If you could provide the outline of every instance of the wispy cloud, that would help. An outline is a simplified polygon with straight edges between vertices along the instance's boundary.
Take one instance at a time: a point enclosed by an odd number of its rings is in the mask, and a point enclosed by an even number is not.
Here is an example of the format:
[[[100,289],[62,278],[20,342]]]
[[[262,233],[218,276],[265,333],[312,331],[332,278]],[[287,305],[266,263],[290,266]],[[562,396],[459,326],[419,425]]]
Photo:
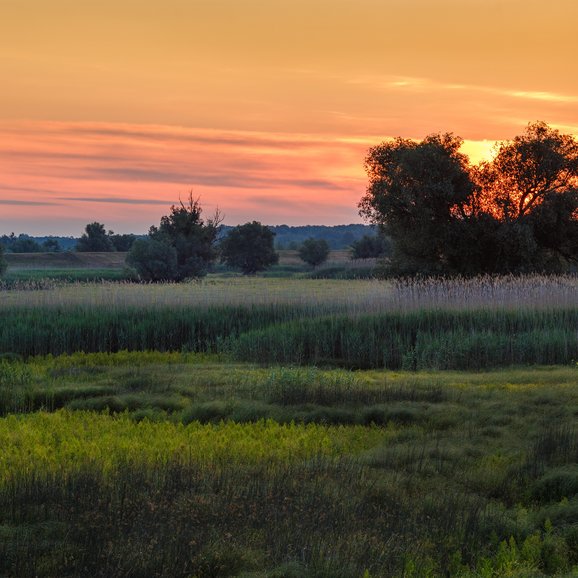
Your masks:
[[[41,206],[50,206],[58,203],[43,201],[45,202],[33,201],[22,200],[16,199],[0,199],[0,205],[24,206],[34,206],[32,207]],[[1,190],[0,194],[2,194]]]
[[[26,122],[0,123],[0,170],[4,183],[5,206],[18,205],[12,200],[25,192],[31,205],[48,206],[59,202],[62,217],[74,219],[86,213],[116,230],[126,229],[126,222],[134,222],[133,230],[145,230],[163,214],[159,207],[169,207],[192,188],[205,207],[220,206],[231,224],[257,219],[266,222],[359,222],[356,205],[364,189],[363,158],[368,147],[376,141],[370,137],[361,137],[230,131],[162,126],[103,123]]]
[[[167,200],[140,199],[116,197],[59,197],[59,200],[69,202],[78,202],[101,203],[123,204],[134,205],[160,205],[167,206]]]

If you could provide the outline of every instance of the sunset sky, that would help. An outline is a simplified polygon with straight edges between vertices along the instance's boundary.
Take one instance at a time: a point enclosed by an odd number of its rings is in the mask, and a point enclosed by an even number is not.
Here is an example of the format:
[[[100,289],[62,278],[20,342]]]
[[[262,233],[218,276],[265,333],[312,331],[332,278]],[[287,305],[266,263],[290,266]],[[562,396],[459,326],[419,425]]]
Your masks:
[[[218,205],[228,225],[258,220],[266,224],[340,224],[361,222],[356,206],[367,185],[362,163],[368,148],[390,137],[422,138],[432,132],[453,132],[465,138],[464,150],[475,162],[488,155],[494,141],[519,135],[530,121],[543,120],[561,131],[578,135],[577,0],[0,0],[0,233],[80,235],[86,223],[97,220],[116,232],[143,233],[192,189],[209,216]]]

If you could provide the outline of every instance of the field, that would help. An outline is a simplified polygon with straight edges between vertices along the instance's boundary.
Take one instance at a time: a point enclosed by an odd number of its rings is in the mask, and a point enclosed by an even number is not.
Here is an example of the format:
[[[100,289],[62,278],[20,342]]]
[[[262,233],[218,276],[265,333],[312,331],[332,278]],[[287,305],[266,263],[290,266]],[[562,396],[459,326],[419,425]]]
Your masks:
[[[215,275],[201,282],[156,285],[110,282],[86,283],[26,283],[0,291],[0,529],[0,575],[19,576],[345,577],[530,577],[578,575],[578,297],[575,277],[484,278],[466,281],[395,281],[246,277]]]

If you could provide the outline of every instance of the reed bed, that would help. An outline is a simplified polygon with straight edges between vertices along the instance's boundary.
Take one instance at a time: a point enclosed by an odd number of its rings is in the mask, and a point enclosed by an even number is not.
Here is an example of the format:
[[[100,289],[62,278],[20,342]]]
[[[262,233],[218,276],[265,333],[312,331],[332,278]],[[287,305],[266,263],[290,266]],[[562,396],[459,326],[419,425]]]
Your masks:
[[[105,283],[55,287],[44,290],[0,292],[0,352],[26,356],[83,352],[143,351],[147,350],[208,352],[230,355],[237,360],[267,363],[330,364],[353,368],[470,369],[517,364],[566,364],[578,358],[578,294],[575,277],[485,277],[474,280],[360,281],[242,279],[220,279],[187,284],[142,285]]]
[[[578,307],[578,279],[573,276],[547,276],[534,275],[525,277],[503,276],[488,276],[469,279],[438,279],[364,280],[241,278],[210,278],[199,282],[154,284],[116,283],[112,282],[67,284],[31,282],[29,291],[23,283],[18,290],[0,289],[0,310],[16,307],[41,308],[64,308],[71,307],[121,309],[134,307],[145,308],[202,308],[232,306],[288,306],[304,308],[317,313],[370,314],[395,311],[410,311],[426,309],[564,309]]]

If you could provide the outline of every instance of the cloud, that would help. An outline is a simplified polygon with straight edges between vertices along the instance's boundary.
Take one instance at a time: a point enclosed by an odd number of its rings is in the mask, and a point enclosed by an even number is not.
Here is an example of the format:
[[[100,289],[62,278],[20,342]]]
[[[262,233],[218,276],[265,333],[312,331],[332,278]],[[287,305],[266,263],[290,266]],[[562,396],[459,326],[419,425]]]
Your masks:
[[[58,204],[56,203],[50,202],[30,201],[26,201],[14,199],[0,199],[0,205],[26,206],[48,206]]]
[[[59,200],[70,202],[80,202],[103,203],[123,204],[142,205],[165,205],[167,204],[166,200],[142,199],[115,197],[59,197]]]

